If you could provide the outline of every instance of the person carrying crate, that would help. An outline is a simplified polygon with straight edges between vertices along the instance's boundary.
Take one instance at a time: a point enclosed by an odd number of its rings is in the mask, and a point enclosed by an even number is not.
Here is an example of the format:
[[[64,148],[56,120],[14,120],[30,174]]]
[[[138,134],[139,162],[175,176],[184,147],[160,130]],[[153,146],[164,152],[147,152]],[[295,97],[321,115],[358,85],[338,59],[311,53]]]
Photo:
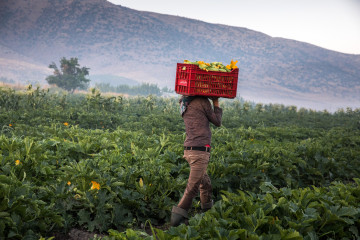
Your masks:
[[[188,212],[192,205],[192,201],[200,191],[200,197],[201,207],[204,212],[208,210],[213,206],[212,193],[212,188],[210,179],[207,173],[207,167],[210,159],[211,137],[210,123],[218,127],[221,127],[222,117],[222,110],[219,106],[219,97],[214,97],[210,98],[213,103],[213,108],[208,98],[203,96],[182,96],[180,100],[180,109],[185,126],[186,134],[186,138],[184,142],[184,158],[189,164],[190,168],[190,172],[186,188],[182,197],[177,206],[173,206],[171,214],[171,218],[170,222],[171,226],[177,226],[184,222],[188,217]]]

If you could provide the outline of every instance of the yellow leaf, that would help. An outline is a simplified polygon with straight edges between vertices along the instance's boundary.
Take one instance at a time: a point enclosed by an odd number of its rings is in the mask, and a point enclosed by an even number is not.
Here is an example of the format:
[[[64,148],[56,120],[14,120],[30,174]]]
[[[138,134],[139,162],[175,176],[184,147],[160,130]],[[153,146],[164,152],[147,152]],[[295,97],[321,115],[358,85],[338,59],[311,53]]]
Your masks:
[[[236,66],[236,64],[238,61],[237,60],[235,61],[231,60],[230,67],[231,69],[235,69],[239,67]]]

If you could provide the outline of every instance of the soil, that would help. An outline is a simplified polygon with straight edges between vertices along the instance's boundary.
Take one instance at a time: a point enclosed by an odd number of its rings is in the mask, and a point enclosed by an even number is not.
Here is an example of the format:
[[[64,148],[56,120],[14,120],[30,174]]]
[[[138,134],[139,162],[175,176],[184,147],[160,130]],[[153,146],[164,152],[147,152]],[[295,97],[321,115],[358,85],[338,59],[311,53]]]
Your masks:
[[[62,233],[57,232],[52,235],[55,237],[54,240],[88,240],[92,238],[96,235],[98,237],[103,237],[108,235],[104,234],[92,233],[85,230],[79,229],[75,229],[74,227],[68,234]],[[161,229],[161,230],[165,231],[169,229],[170,227],[169,223],[164,225],[160,226],[153,226],[153,228]],[[147,225],[145,229],[138,229],[140,230],[144,230],[147,234],[152,235],[152,233],[151,229],[149,225]]]
[[[87,240],[93,238],[96,234],[97,236],[98,237],[103,237],[107,235],[102,234],[98,234],[85,231],[86,230],[76,229],[72,229],[68,234],[62,233],[54,233],[55,240]]]

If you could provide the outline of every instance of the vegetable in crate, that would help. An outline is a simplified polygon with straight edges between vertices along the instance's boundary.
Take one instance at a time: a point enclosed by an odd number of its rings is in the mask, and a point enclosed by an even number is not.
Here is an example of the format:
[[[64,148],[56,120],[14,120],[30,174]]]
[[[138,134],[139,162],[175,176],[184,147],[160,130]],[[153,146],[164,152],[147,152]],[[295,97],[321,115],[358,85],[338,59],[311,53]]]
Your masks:
[[[230,72],[234,69],[238,68],[235,64],[239,61],[235,61],[231,60],[231,63],[228,65],[223,65],[222,62],[218,62],[206,63],[203,61],[198,61],[192,62],[188,60],[184,60],[184,63],[187,64],[193,64],[199,66],[200,69],[207,71],[213,71],[226,72]]]

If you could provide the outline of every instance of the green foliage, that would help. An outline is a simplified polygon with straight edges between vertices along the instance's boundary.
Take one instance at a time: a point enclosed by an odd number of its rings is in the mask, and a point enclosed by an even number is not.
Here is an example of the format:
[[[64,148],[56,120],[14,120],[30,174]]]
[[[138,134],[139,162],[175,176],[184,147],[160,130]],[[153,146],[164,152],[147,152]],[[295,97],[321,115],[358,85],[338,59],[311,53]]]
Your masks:
[[[360,215],[359,196],[360,126],[358,109],[331,113],[297,109],[278,105],[255,105],[238,101],[221,101],[224,112],[222,127],[213,129],[213,146],[208,172],[212,181],[215,204],[214,208],[204,214],[197,213],[199,207],[198,198],[194,201],[189,224],[165,230],[156,227],[166,224],[169,220],[171,208],[181,198],[189,172],[188,164],[182,159],[184,134],[183,121],[179,115],[177,99],[152,96],[127,98],[120,96],[104,96],[95,88],[85,95],[70,95],[43,90],[29,86],[23,93],[0,88],[0,238],[12,239],[35,238],[51,238],[55,232],[69,232],[73,227],[107,235],[96,239],[156,239],[187,239],[359,239]],[[142,226],[150,227],[152,236],[141,230]],[[94,182],[99,184],[99,189],[95,187]]]
[[[359,237],[357,229],[359,227],[360,207],[358,200],[360,187],[358,178],[354,184],[346,184],[335,182],[330,186],[321,188],[313,187],[302,188],[292,190],[288,188],[277,189],[268,182],[264,182],[261,187],[262,192],[257,194],[240,191],[233,193],[222,191],[222,200],[217,202],[213,208],[205,214],[199,214],[190,220],[189,226],[182,225],[176,228],[172,228],[166,233],[171,236],[159,239],[172,239],[172,237],[180,236],[183,240],[191,237],[195,239],[312,239],[351,239]]]
[[[53,75],[47,77],[46,80],[49,84],[53,84],[70,92],[73,92],[77,88],[86,89],[87,84],[91,81],[85,77],[89,74],[89,68],[83,67],[81,69],[77,58],[70,58],[69,60],[64,57],[60,60],[60,71],[55,63],[49,64],[49,68],[53,69],[54,71]]]

